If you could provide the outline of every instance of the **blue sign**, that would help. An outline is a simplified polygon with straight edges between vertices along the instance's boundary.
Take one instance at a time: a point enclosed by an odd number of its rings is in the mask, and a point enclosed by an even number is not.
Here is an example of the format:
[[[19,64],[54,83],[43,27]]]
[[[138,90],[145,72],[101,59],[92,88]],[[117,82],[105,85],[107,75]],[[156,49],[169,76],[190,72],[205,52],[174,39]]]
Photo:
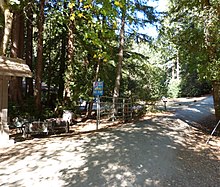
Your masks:
[[[95,81],[97,82],[93,82],[93,95],[96,96],[102,96],[103,94],[103,85],[104,85],[103,81]]]

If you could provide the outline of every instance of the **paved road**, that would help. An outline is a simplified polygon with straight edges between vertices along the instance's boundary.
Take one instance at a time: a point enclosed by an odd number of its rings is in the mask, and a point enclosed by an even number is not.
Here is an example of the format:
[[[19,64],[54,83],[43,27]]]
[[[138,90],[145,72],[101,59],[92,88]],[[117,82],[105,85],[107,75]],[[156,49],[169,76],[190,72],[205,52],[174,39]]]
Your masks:
[[[218,187],[220,183],[220,140],[217,138],[212,140],[213,145],[206,145],[207,136],[196,129],[190,126],[184,121],[171,114],[162,114],[148,116],[136,123],[127,124],[112,128],[104,129],[98,132],[52,138],[45,138],[30,140],[16,144],[12,147],[5,150],[0,150],[0,186],[8,187],[21,186],[33,187],[46,186],[61,187],[65,186],[82,187],[139,187],[165,187],[169,186],[178,187]]]
[[[213,97],[211,96],[204,96],[206,97],[190,98],[181,98],[173,100],[170,100],[170,102],[168,102],[168,111],[174,111],[175,113],[176,118],[178,118],[184,121],[189,124],[199,128],[208,129],[213,129],[217,122],[215,119],[214,110]]]

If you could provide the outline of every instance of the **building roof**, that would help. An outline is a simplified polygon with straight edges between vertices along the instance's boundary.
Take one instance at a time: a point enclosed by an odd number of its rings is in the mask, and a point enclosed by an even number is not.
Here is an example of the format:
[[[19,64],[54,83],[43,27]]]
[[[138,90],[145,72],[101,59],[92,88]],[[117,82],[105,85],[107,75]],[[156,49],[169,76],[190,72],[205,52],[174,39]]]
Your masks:
[[[7,76],[27,77],[32,77],[32,73],[29,67],[25,62],[24,60],[17,58],[9,58],[4,56],[0,56],[0,75]]]

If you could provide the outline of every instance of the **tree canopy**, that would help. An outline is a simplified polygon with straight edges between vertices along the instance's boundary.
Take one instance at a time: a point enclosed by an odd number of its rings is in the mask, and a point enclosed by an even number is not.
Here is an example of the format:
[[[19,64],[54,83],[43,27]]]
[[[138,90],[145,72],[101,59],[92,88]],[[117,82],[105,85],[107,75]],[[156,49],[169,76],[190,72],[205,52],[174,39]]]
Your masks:
[[[5,27],[10,28],[5,15],[6,8],[13,16],[13,21],[7,47],[4,54],[8,56],[14,56],[25,59],[34,74],[33,79],[11,81],[10,100],[16,105],[22,105],[30,102],[35,103],[39,111],[52,108],[53,113],[56,108],[74,108],[80,98],[87,100],[92,100],[92,82],[99,80],[104,81],[104,92],[106,96],[129,97],[144,101],[160,99],[163,95],[172,97],[185,96],[196,96],[210,92],[211,86],[215,87],[213,82],[219,81],[220,76],[219,72],[220,26],[220,6],[218,0],[189,1],[185,0],[170,0],[167,12],[158,12],[155,7],[150,6],[149,1],[129,0],[117,1],[101,0],[80,0],[26,1],[12,0],[5,3],[0,13],[0,35],[3,42]],[[152,38],[145,34],[139,32],[140,28],[145,28],[151,24],[157,25],[159,34],[157,38]],[[16,44],[20,46],[14,54],[13,48]]]

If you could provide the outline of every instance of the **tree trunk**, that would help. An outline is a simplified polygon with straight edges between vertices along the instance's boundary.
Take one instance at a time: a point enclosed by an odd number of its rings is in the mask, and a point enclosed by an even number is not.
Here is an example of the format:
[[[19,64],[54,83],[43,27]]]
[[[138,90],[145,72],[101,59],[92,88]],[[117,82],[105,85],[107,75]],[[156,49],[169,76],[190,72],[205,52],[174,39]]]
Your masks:
[[[24,20],[22,14],[23,13],[18,11],[14,13],[14,15],[12,29],[12,33],[11,42],[12,46],[11,47],[11,55],[9,55],[13,58],[18,58],[16,57],[22,58],[23,56],[23,50],[24,44],[23,46],[24,40],[23,34],[24,32]],[[18,77],[14,77],[10,80],[9,93],[9,97],[11,101],[18,104],[18,103],[22,103],[22,78]]]
[[[8,82],[10,78],[5,76],[0,76],[0,147],[2,147],[7,146],[7,145],[9,142],[9,135],[8,116]],[[5,32],[1,31],[0,42],[1,40],[0,47],[0,55],[4,55],[6,54],[6,50],[9,39],[13,17],[13,15],[9,10],[5,1],[1,1],[0,4],[0,6],[3,12],[4,12],[5,20],[5,26],[4,31]],[[2,34],[3,32],[3,36]]]
[[[125,30],[125,15],[126,11],[124,10],[122,10],[121,24],[120,35],[119,51],[118,56],[118,60],[116,76],[115,85],[113,95],[113,110],[114,114],[117,113],[117,108],[116,104],[119,96],[120,84],[122,73],[122,66],[124,50],[124,44],[125,38],[124,40]]]
[[[36,107],[38,111],[39,114],[41,114],[42,107],[41,102],[41,84],[42,80],[43,62],[43,32],[44,14],[44,8],[45,0],[41,0],[40,3],[40,12],[38,20],[38,37],[37,54],[37,64],[36,69],[35,86],[35,101]]]
[[[5,1],[0,1],[0,7],[2,11],[3,13],[4,11],[4,19],[5,23],[4,32],[2,30],[0,34],[1,34],[0,43],[1,41],[0,46],[0,55],[5,55],[6,53],[7,46],[9,39],[9,38],[11,31],[12,24],[13,18],[13,13],[10,12],[8,5],[8,1],[7,1],[3,0]]]
[[[19,45],[18,53],[18,57],[22,59],[24,58],[24,36],[25,38],[24,33],[24,16],[23,12],[19,12],[19,19],[18,21],[20,25],[19,32],[19,36],[18,47]]]
[[[1,49],[3,55],[7,54],[6,53],[7,46],[9,39],[9,38],[11,31],[12,24],[13,18],[13,12],[12,14],[8,8],[7,7],[4,11],[5,21],[5,27],[4,31],[3,44],[0,46],[2,46]]]
[[[220,120],[220,81],[214,81],[212,82],[213,90],[213,97],[214,103],[215,115],[217,120]]]
[[[175,64],[174,62],[171,68],[171,80],[174,80],[175,78]]]
[[[32,64],[33,54],[33,27],[32,25],[33,19],[32,4],[30,4],[27,12],[27,16],[28,16],[26,24],[27,30],[26,47],[26,62],[32,72],[33,70]],[[26,86],[25,93],[26,91],[26,96],[33,96],[34,94],[33,82],[33,78],[26,78]]]
[[[68,101],[70,98],[70,84],[71,68],[71,64],[73,60],[74,56],[74,43],[75,35],[74,37],[75,26],[75,22],[74,20],[70,20],[69,23],[68,37],[67,52],[67,62],[65,76],[64,94],[64,102],[68,102]],[[70,15],[73,14],[74,10],[71,7],[69,11]]]
[[[179,48],[177,51],[177,56],[176,69],[176,79],[179,80],[180,80],[180,57]]]
[[[47,107],[48,105],[51,109],[52,108],[51,95],[51,71],[52,73],[51,66],[51,54],[49,51],[48,58],[48,68],[47,66],[48,70],[47,68],[48,73],[47,86],[48,87],[47,94]]]
[[[70,42],[73,40],[68,37],[72,37],[72,36],[73,35],[69,33],[71,36],[68,35],[67,34],[67,26],[65,25],[63,25],[63,27],[65,30],[62,35],[61,52],[61,56],[60,63],[61,61],[59,68],[59,79],[58,81],[59,85],[58,94],[58,98],[60,102],[63,101],[63,100],[65,94],[68,95],[70,95],[66,93],[64,94],[64,90],[66,89],[66,91],[70,89],[66,88],[65,89],[65,71],[67,66],[66,61],[66,60],[71,61],[72,57],[73,54],[69,54],[74,52],[70,51],[72,50],[73,44]],[[67,10],[67,2],[64,1],[64,9]],[[68,87],[69,83],[67,83],[66,87]],[[68,55],[68,59],[67,60],[66,55]],[[68,45],[66,44],[70,45],[71,46],[66,46]],[[66,16],[66,13],[65,15],[62,16]],[[69,18],[70,17],[66,18],[69,19]],[[69,49],[68,47],[69,47],[71,48]],[[71,32],[73,31],[68,31]],[[68,63],[69,65],[69,62]]]
[[[96,65],[94,66],[95,72],[95,74],[93,82],[94,82],[98,81],[98,77],[99,73],[101,60],[99,58],[98,61]],[[89,102],[89,105],[88,110],[86,114],[86,118],[90,118],[92,113],[93,104],[93,100]],[[92,91],[93,93],[93,90]]]
[[[62,38],[61,54],[60,64],[59,71],[59,84],[58,95],[59,101],[62,101],[63,100],[64,86],[65,82],[64,79],[66,67],[65,61],[66,63],[66,51],[67,37],[66,32],[64,32]]]
[[[18,52],[18,58],[24,59],[22,58],[24,58],[24,36],[25,38],[24,33],[24,17],[23,12],[20,12],[19,17],[19,23],[20,25],[19,34],[20,32],[19,36],[18,47],[19,45]],[[19,103],[23,104],[22,103],[23,99],[23,93],[22,95],[23,91],[22,82],[22,77],[17,77],[18,87],[18,93]]]
[[[1,27],[0,30],[0,55],[4,54],[3,53],[3,45],[4,31],[4,27]],[[0,9],[0,14],[2,14],[2,12]]]

